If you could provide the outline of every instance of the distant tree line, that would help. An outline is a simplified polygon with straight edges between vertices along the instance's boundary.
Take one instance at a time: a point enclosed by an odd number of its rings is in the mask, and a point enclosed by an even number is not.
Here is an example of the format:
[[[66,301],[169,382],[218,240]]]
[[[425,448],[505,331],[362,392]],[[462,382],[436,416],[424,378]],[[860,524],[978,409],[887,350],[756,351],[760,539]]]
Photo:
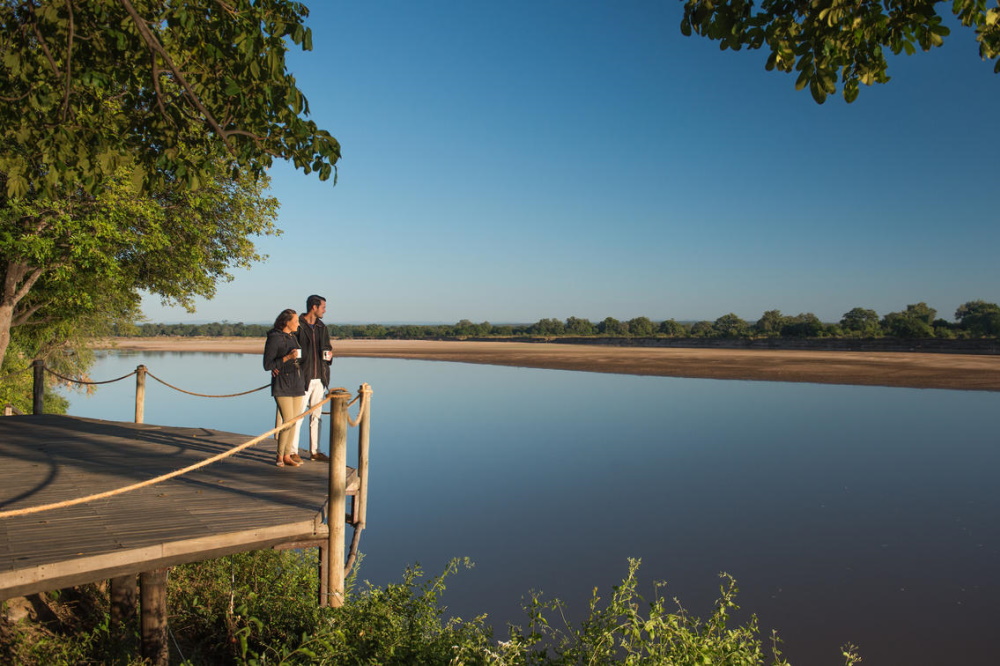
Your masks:
[[[865,339],[885,337],[912,339],[994,338],[1000,336],[1000,305],[980,300],[964,303],[956,310],[953,322],[937,318],[937,311],[923,302],[908,305],[905,310],[880,316],[874,310],[858,307],[846,312],[837,323],[823,323],[813,312],[786,316],[778,310],[765,311],[756,322],[749,322],[732,313],[726,314],[713,321],[679,322],[674,319],[655,321],[643,316],[623,321],[610,317],[596,323],[584,318],[570,317],[565,320],[546,318],[531,324],[506,324],[476,323],[464,319],[453,325],[328,324],[331,335],[339,338],[399,339],[552,337],[717,338],[846,338]],[[264,337],[271,326],[263,324],[223,323],[196,324],[142,324],[137,327],[139,336],[207,336]]]

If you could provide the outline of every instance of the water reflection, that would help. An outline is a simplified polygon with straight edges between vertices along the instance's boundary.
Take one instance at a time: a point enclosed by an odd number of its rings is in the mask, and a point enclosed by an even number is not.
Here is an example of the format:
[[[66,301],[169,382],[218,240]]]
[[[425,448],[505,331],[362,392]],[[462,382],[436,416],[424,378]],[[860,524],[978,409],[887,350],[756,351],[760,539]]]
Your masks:
[[[999,396],[991,393],[639,377],[400,360],[337,359],[332,381],[353,391],[363,380],[373,385],[372,488],[362,576],[378,584],[398,579],[406,563],[418,562],[434,573],[451,557],[469,555],[478,566],[453,580],[445,599],[453,613],[467,617],[487,610],[495,626],[521,621],[520,598],[534,588],[583,610],[594,585],[606,590],[625,574],[627,556],[643,557],[643,578],[669,581],[668,591],[696,613],[706,613],[719,588],[718,572],[733,573],[740,585],[742,606],[758,614],[764,633],[779,628],[787,657],[798,664],[840,664],[838,646],[850,640],[860,645],[867,664],[892,664],[997,663],[998,653],[989,637],[1000,615],[993,602],[1000,561],[995,474],[1000,461],[992,423]],[[167,382],[200,393],[232,393],[268,382],[256,354],[112,353],[102,358],[92,374],[98,380],[122,375],[141,363]],[[209,400],[181,395],[151,381],[147,385],[146,422],[209,427],[256,435],[273,425],[273,405],[267,391],[235,399]],[[128,380],[100,389],[94,397],[71,396],[72,414],[130,421],[135,382]]]

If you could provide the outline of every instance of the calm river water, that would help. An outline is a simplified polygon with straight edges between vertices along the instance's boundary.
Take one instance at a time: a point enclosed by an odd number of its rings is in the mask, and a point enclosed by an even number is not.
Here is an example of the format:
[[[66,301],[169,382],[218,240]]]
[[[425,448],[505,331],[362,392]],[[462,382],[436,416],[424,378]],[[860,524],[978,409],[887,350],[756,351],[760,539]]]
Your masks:
[[[470,556],[477,566],[452,578],[444,598],[451,614],[466,617],[486,612],[501,638],[507,621],[522,623],[521,600],[533,588],[568,602],[578,621],[595,586],[606,592],[626,574],[628,557],[642,557],[641,578],[648,594],[653,580],[668,581],[667,592],[696,614],[705,615],[717,595],[723,570],[738,579],[742,608],[758,615],[763,635],[777,628],[790,661],[809,666],[842,664],[839,646],[850,641],[860,647],[866,665],[1000,664],[1000,647],[995,639],[1000,588],[1000,447],[996,425],[1000,393],[663,378],[381,359],[337,359],[332,382],[354,392],[362,381],[373,385],[371,494],[361,577],[379,585],[399,579],[406,565],[419,562],[428,573],[439,573],[451,557]],[[232,393],[268,383],[256,354],[105,353],[91,373],[95,381],[117,377],[142,364],[166,382],[201,393]],[[273,426],[273,402],[266,391],[235,399],[210,400],[186,396],[148,381],[146,423],[211,427],[255,436]],[[99,388],[93,396],[71,393],[70,414],[114,420],[132,420],[133,379]]]

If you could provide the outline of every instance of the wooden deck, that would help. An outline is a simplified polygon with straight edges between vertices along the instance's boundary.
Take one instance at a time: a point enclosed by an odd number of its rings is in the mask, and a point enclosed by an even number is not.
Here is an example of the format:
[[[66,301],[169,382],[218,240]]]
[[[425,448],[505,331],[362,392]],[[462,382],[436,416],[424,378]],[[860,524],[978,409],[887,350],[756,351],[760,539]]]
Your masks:
[[[323,506],[327,498],[329,465],[307,461],[299,468],[275,468],[273,440],[269,440],[229,458],[165,482],[110,498],[56,510],[0,519],[0,599],[70,586],[290,542],[320,540],[328,535]],[[61,501],[121,487],[190,465],[248,440],[249,436],[197,428],[183,428],[104,421],[65,416],[43,415],[0,417],[0,511]],[[348,494],[358,486],[354,470],[348,468]]]

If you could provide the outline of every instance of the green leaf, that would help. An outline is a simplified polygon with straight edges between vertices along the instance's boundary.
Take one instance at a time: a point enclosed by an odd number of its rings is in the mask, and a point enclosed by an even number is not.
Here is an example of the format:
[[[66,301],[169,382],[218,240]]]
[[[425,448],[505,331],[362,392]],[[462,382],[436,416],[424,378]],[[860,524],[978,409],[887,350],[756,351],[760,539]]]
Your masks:
[[[810,83],[810,91],[814,100],[818,104],[822,104],[826,101],[827,93],[822,88],[818,81],[814,79]]]
[[[806,86],[810,84],[810,77],[811,71],[807,69],[802,71],[796,81],[795,85],[795,89],[799,91],[803,90]]]

